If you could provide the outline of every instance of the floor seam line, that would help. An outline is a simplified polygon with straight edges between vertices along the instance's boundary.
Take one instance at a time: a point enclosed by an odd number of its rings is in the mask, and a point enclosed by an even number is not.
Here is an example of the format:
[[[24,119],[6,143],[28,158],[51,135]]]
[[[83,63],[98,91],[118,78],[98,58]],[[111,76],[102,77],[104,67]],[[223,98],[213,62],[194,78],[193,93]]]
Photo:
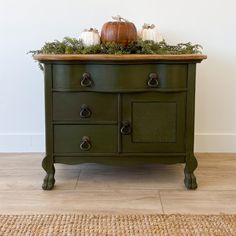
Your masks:
[[[79,172],[76,182],[74,190],[76,190],[77,189],[79,180],[82,170],[79,170]]]
[[[164,214],[165,214],[163,205],[160,191],[158,191],[158,193],[161,205],[163,215]]]

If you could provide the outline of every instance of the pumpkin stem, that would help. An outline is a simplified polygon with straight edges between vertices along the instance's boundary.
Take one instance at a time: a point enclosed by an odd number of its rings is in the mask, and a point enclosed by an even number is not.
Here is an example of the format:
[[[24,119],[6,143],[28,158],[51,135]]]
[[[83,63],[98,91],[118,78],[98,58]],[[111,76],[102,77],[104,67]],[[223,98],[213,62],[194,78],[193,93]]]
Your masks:
[[[83,32],[91,32],[98,33],[98,30],[95,28],[91,28],[89,29],[84,29]]]
[[[113,19],[120,22],[123,20],[125,22],[130,22],[128,20],[124,18],[119,15],[115,16],[112,16],[112,20]]]
[[[143,27],[141,28],[146,29],[154,29],[155,27],[155,25],[153,24],[149,25],[151,24],[144,23]]]

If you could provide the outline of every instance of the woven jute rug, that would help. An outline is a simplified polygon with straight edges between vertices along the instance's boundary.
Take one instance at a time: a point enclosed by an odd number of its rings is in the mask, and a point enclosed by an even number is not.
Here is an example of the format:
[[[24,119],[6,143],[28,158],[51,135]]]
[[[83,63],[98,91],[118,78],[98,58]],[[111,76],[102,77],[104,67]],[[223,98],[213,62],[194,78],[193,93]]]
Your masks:
[[[194,235],[205,236],[236,235],[236,215],[153,215],[123,215],[79,214],[75,214],[61,215],[58,214],[54,215],[0,215],[0,235],[3,236],[71,236],[101,236],[122,236],[126,235],[133,236],[165,235],[176,236]]]

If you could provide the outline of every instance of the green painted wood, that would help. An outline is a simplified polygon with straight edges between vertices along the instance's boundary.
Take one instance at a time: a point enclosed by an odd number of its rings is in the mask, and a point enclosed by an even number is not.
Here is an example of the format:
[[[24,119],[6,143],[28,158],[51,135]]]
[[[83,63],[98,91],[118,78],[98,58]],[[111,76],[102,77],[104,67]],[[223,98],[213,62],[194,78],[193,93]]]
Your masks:
[[[132,130],[130,135],[123,135],[122,140],[123,152],[181,152],[185,151],[185,120],[186,98],[186,93],[161,94],[157,93],[139,93],[137,94],[129,94],[123,95],[123,105],[122,120],[126,120],[130,121]]]
[[[108,93],[133,93],[150,92],[166,93],[170,93],[183,92],[187,91],[187,88],[168,89],[154,88],[149,88],[147,89],[146,87],[142,89],[134,89],[136,88],[130,89],[124,89],[126,88],[118,89],[112,88],[104,90],[103,88],[99,89],[99,91],[88,90],[85,92],[90,93],[94,93],[99,92],[100,94],[105,93],[105,94]],[[84,92],[83,89],[52,89],[53,92],[65,92],[69,93],[78,92]]]
[[[55,175],[54,163],[76,164],[85,163],[97,163],[117,165],[132,165],[161,163],[166,164],[185,163],[185,184],[188,189],[193,189],[197,188],[196,179],[193,173],[197,166],[197,162],[193,152],[194,138],[194,117],[195,83],[196,63],[201,61],[165,61],[159,62],[155,61],[134,61],[118,62],[112,61],[102,62],[54,61],[48,62],[44,61],[45,71],[46,156],[42,164],[47,174],[44,180],[43,189],[48,190],[53,188],[55,182],[54,173]],[[84,72],[90,73],[93,81],[91,87],[81,88],[81,77]],[[147,83],[150,73],[158,73],[158,88],[148,88]],[[81,119],[79,110],[84,103],[91,109],[92,113],[90,117]],[[124,121],[130,121],[130,134],[124,134],[127,130],[123,133]]]
[[[54,187],[55,181],[55,177],[54,179],[55,172],[53,154],[53,135],[52,114],[52,95],[51,91],[52,87],[52,65],[48,64],[45,64],[44,67],[45,79],[44,77],[45,97],[45,123],[46,143],[46,155],[42,162],[42,166],[43,168],[47,173],[44,179],[42,187],[45,190],[50,190]]]
[[[72,153],[70,152],[87,153],[111,152],[117,153],[117,146],[117,126],[113,125],[54,125],[54,152],[59,152],[57,153],[63,152]],[[88,137],[91,143],[91,147],[88,151],[84,151],[80,149],[81,140],[84,136]]]
[[[61,93],[55,92],[57,93],[53,93],[53,118],[56,122],[57,120],[70,121],[76,121],[85,122],[104,121],[102,122],[117,121],[117,115],[118,109],[117,107],[118,103],[117,101],[118,99],[117,95],[111,94],[88,93],[84,92],[78,93]],[[81,116],[80,112],[83,112],[83,105],[85,105],[89,108],[90,116],[86,117]]]
[[[159,163],[164,164],[169,164],[184,163],[185,161],[185,156],[156,156],[152,157],[144,155],[145,156],[138,156],[130,160],[131,157],[129,156],[116,157],[112,156],[102,156],[98,158],[93,157],[89,156],[82,157],[74,156],[63,156],[65,157],[59,156],[55,156],[55,163],[72,164],[93,163],[97,163],[109,165],[125,165],[132,166],[136,165],[155,164]]]
[[[161,64],[133,65],[134,64],[122,65],[103,65],[101,64],[91,65],[54,65],[53,74],[53,89],[77,89],[83,91],[100,91],[113,90],[113,89],[117,91],[121,90],[134,89],[134,90],[141,89],[151,89],[147,86],[147,82],[150,73],[157,73],[159,85],[158,85],[157,89],[177,89],[186,88],[187,84],[187,65],[179,64],[167,64],[169,65]],[[86,72],[90,73],[93,83],[91,87],[85,88],[81,86],[81,76]]]
[[[55,153],[52,155],[57,156],[75,156],[79,157],[84,156],[89,156],[97,158],[98,157],[105,156],[122,157],[128,157],[128,156],[133,159],[130,160],[132,160],[139,156],[150,156],[154,157],[163,156],[167,157],[182,156],[186,156],[186,154],[185,152],[179,153],[170,152],[162,153],[161,152],[157,153],[138,152],[134,153],[128,153],[124,152],[118,153],[119,152],[113,153],[104,152],[98,153],[93,153],[89,152],[85,153],[86,152],[80,153],[65,153],[61,152],[59,153]]]
[[[184,179],[185,184],[188,189],[196,189],[197,185],[196,178],[194,174],[194,170],[196,169],[198,164],[196,159],[194,155],[194,125],[195,103],[195,94],[196,68],[196,64],[189,64],[188,67],[188,89],[189,91],[187,95],[187,101],[186,122],[186,164],[184,172],[185,172],[185,181]]]
[[[177,139],[176,135],[177,131],[177,106],[176,101],[172,101],[168,102],[164,100],[141,101],[137,101],[133,100],[132,103],[131,113],[132,135],[131,133],[132,139],[132,143],[155,143],[157,147],[158,143],[176,143]]]
[[[118,147],[118,153],[116,154],[120,154],[122,151],[122,136],[120,131],[121,127],[122,117],[122,100],[121,95],[122,94],[118,93],[118,111],[117,118],[118,122],[117,127],[117,131],[118,137],[117,135]]]
[[[56,125],[57,123],[57,125],[68,124],[68,125],[75,124],[81,125],[85,124],[84,125],[86,124],[88,124],[86,125],[91,124],[91,120],[77,121],[79,120],[64,120],[66,121],[60,120],[55,121],[51,122]],[[92,124],[95,125],[95,124],[98,125],[116,125],[119,123],[116,121],[92,121]]]

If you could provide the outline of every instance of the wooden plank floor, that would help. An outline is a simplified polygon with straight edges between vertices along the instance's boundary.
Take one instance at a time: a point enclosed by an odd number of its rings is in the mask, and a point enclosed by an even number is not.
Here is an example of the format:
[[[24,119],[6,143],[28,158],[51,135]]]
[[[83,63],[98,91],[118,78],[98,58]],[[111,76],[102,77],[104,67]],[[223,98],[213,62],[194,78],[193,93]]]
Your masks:
[[[183,170],[184,166],[180,164],[167,166],[163,165],[152,165],[128,167],[109,166],[94,164],[86,164],[73,166],[56,164],[56,185],[53,191],[45,191],[41,190],[42,180],[45,174],[41,167],[41,161],[44,155],[42,154],[0,154],[0,214],[55,213],[80,213],[85,212],[108,213],[179,213],[202,214],[236,213],[236,154],[196,154],[199,163],[199,167],[196,172],[199,188],[195,191],[187,191],[184,186],[183,181]]]

